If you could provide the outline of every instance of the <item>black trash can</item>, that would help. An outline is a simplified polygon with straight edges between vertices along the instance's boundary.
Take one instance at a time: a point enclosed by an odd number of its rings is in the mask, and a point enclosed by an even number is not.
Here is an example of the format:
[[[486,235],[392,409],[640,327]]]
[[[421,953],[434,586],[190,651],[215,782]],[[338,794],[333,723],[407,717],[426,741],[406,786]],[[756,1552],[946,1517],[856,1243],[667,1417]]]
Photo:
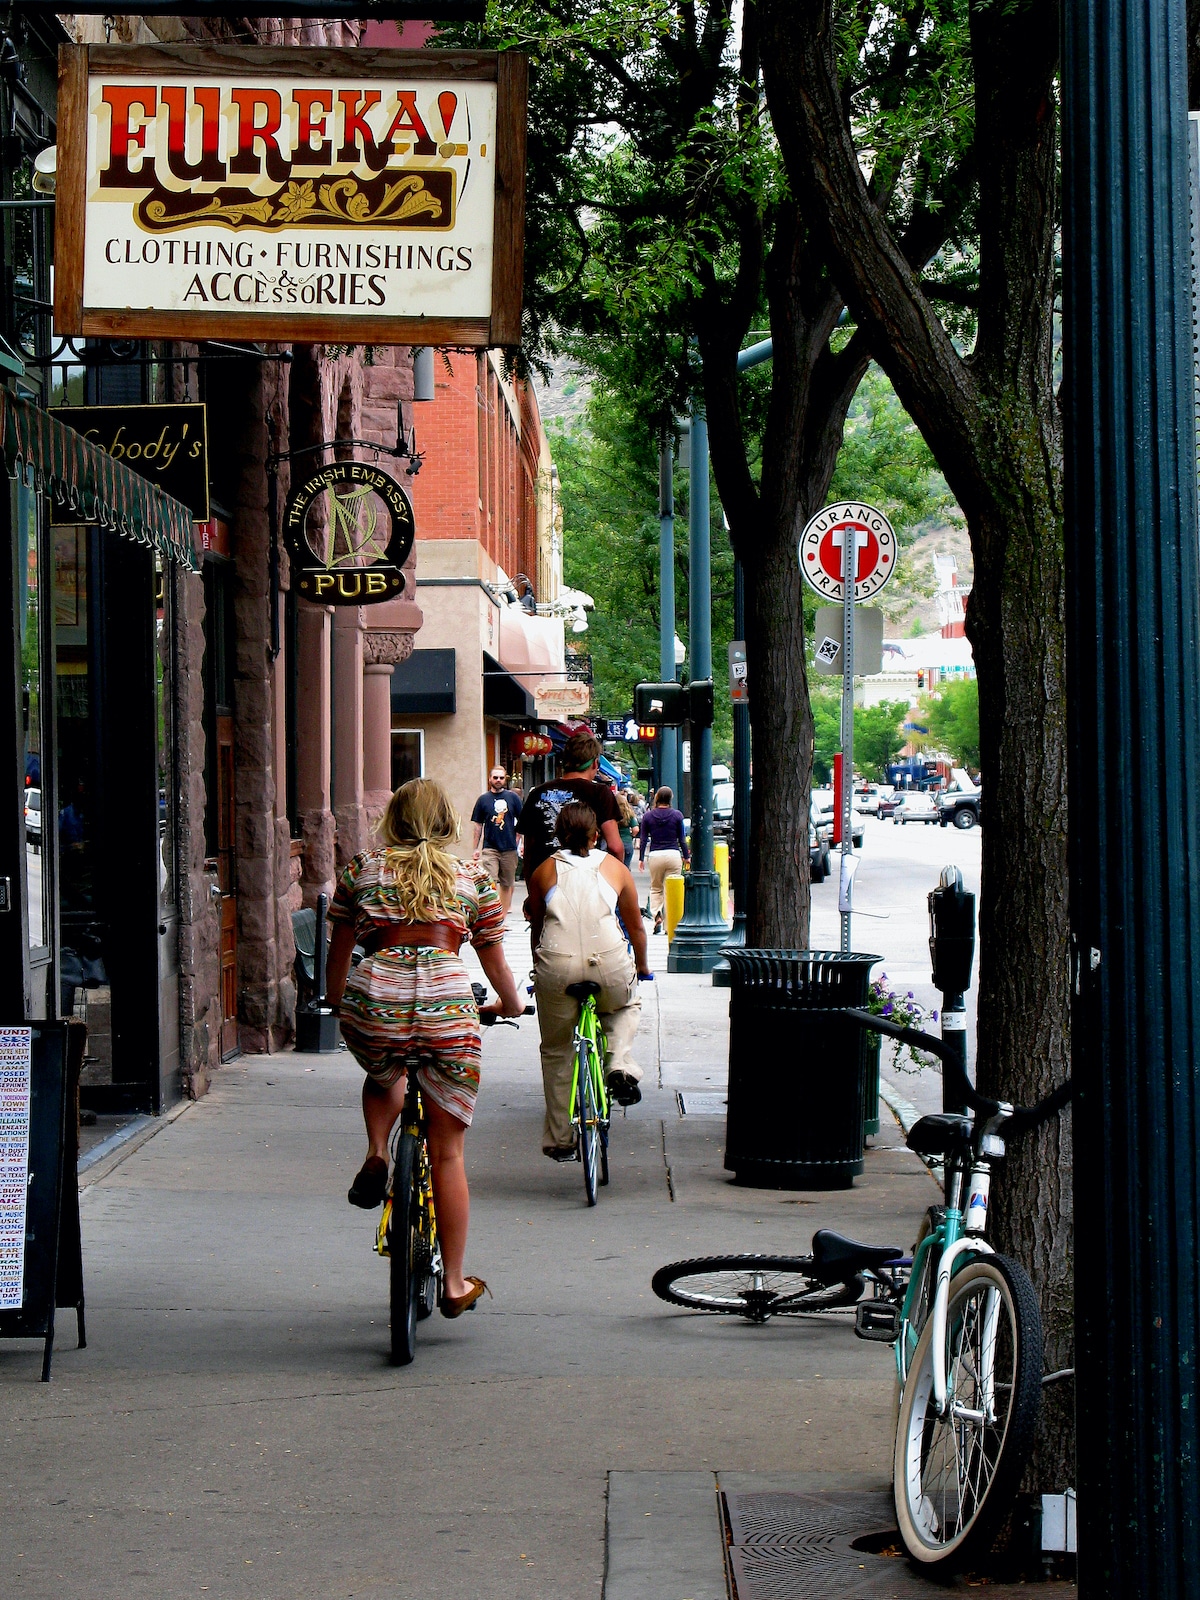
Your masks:
[[[862,1171],[868,1043],[866,1032],[823,1012],[866,1004],[871,968],[883,958],[868,954],[728,948],[723,952],[730,964],[730,1046],[725,1166],[740,1183],[763,1188],[826,1189],[849,1187]]]

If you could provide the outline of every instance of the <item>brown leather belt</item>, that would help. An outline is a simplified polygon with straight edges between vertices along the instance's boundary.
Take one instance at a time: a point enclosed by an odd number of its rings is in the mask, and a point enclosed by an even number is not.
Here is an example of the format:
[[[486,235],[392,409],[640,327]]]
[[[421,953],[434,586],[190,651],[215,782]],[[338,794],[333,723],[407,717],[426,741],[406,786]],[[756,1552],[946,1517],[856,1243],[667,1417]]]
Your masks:
[[[405,946],[434,948],[458,954],[464,937],[463,931],[447,921],[427,924],[396,924],[378,927],[357,940],[368,957],[386,949]]]

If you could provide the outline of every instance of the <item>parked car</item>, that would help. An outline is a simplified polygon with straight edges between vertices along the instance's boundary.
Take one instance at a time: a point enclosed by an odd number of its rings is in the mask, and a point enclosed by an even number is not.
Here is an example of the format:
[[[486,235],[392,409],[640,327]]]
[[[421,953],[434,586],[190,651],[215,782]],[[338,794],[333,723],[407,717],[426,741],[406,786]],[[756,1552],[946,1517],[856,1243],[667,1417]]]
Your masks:
[[[939,813],[935,798],[929,791],[914,790],[904,792],[900,802],[891,814],[893,823],[906,824],[910,822],[920,822],[927,825],[939,823]]]
[[[977,826],[980,821],[980,806],[981,792],[964,772],[960,775],[956,770],[953,780],[937,798],[939,821],[942,826],[950,824],[965,830]]]
[[[901,804],[905,791],[892,789],[890,793],[880,793],[877,806],[876,815],[882,820],[893,817],[896,810]]]
[[[40,788],[29,788],[25,790],[24,807],[24,817],[27,843],[37,852],[42,847],[42,800]]]
[[[713,785],[713,834],[723,838],[732,832],[735,800],[735,788],[733,782],[720,782]]]
[[[810,821],[818,828],[827,827],[832,838],[835,806],[834,797],[832,789],[813,789],[811,796]],[[860,821],[852,821],[852,843],[856,850],[862,848],[865,836],[864,824]]]
[[[829,837],[825,829],[817,829],[810,823],[809,835],[810,873],[810,882],[815,883],[823,882],[829,875],[831,868]]]

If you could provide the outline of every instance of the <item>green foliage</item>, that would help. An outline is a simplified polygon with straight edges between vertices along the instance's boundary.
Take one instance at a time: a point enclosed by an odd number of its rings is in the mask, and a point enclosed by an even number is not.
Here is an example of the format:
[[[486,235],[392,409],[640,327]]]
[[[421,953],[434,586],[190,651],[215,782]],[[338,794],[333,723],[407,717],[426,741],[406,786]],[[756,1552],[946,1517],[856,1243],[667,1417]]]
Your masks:
[[[978,684],[974,678],[946,683],[939,689],[922,697],[922,706],[931,741],[946,750],[958,765],[978,771],[980,763],[980,738]]]
[[[831,688],[812,688],[810,695],[813,715],[814,730],[813,787],[828,786],[832,778],[834,756],[841,748],[840,695]]]
[[[900,729],[901,722],[908,710],[907,704],[901,701],[891,701],[868,707],[856,706],[854,712],[854,753],[856,770],[878,781],[886,781],[888,765],[896,758],[906,741],[906,736]]]
[[[888,377],[873,363],[866,373],[849,413],[829,493],[830,501],[861,499],[883,511],[892,523],[902,546],[910,542],[921,526],[957,512],[956,503],[930,451],[896,395]]]
[[[585,424],[551,424],[547,430],[559,474],[563,520],[565,583],[591,594],[596,603],[587,632],[576,641],[593,656],[593,713],[613,717],[631,710],[635,683],[659,679],[659,582],[658,447],[639,414],[609,390],[599,390],[588,404]],[[731,750],[732,722],[724,668],[732,629],[733,558],[717,508],[711,531],[713,588],[713,650],[716,710],[714,753],[727,758]],[[687,474],[676,472],[676,633],[687,644]]]
[[[907,736],[900,731],[900,725],[909,708],[903,701],[895,701],[868,707],[856,705],[854,711],[854,762],[856,772],[878,781],[886,781],[886,768],[904,746]],[[814,721],[814,749],[813,778],[814,786],[828,785],[832,780],[833,758],[841,749],[840,690],[822,687],[813,690],[811,697]]]

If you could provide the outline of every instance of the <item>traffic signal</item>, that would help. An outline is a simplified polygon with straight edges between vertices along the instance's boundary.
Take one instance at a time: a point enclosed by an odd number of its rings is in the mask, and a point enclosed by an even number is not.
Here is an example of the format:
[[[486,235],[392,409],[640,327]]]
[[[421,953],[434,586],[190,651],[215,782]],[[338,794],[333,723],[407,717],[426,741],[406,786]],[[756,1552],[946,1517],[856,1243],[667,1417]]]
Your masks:
[[[707,728],[713,726],[714,716],[714,685],[712,679],[691,681],[688,689],[689,699],[689,720],[694,728]]]
[[[681,684],[672,683],[640,683],[635,687],[634,704],[635,716],[639,725],[659,728],[681,726],[687,718],[687,692]]]
[[[638,741],[642,743],[649,744],[655,742],[658,737],[659,730],[652,725],[644,725],[637,728],[637,733]]]
[[[635,715],[639,725],[657,727],[681,727],[687,721],[697,728],[712,727],[714,712],[714,687],[711,679],[692,681],[687,687],[674,683],[642,683],[635,687],[634,703]]]
[[[925,684],[925,673],[924,669],[918,669],[917,676],[917,686],[919,690],[924,688]]]

